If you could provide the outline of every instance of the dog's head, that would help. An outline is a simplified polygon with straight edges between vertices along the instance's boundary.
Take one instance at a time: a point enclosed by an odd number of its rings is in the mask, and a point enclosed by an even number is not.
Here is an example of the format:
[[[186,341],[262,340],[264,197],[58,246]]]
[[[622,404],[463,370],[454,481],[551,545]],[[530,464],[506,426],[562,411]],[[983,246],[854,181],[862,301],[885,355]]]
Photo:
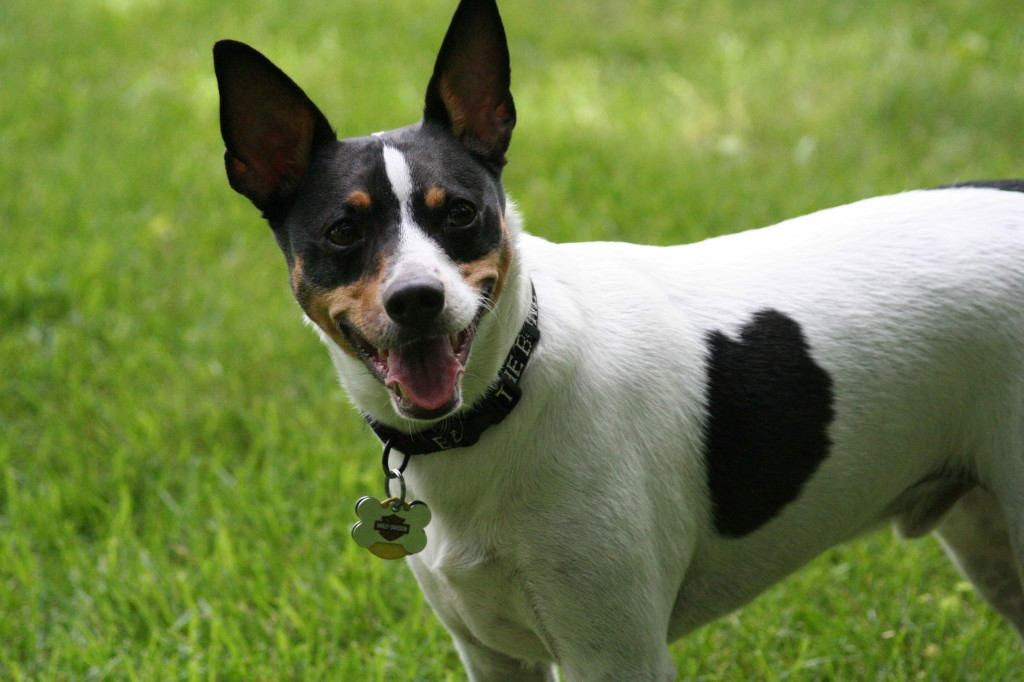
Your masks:
[[[499,181],[516,116],[509,88],[509,58],[503,28],[494,0],[462,0],[444,40],[427,91],[423,120],[415,125],[366,137],[338,140],[326,118],[298,86],[259,52],[239,42],[221,41],[213,48],[221,101],[221,129],[226,146],[225,161],[230,184],[263,212],[288,263],[293,294],[332,350],[347,387],[364,409],[375,413],[374,405],[387,404],[402,419],[430,420],[445,416],[462,406],[462,376],[469,361],[477,328],[501,295],[512,261],[512,237],[505,219],[505,194]]]

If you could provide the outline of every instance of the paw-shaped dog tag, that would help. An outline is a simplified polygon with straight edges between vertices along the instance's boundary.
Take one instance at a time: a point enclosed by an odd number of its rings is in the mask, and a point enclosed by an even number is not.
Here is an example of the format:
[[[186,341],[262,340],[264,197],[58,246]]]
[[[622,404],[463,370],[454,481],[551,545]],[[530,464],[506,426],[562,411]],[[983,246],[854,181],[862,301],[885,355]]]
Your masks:
[[[377,556],[384,559],[397,559],[420,552],[425,548],[427,541],[425,529],[431,518],[430,511],[425,503],[417,501],[406,503],[398,498],[391,498],[382,502],[370,496],[365,496],[356,503],[356,513],[360,520],[352,528],[351,533],[355,542]]]

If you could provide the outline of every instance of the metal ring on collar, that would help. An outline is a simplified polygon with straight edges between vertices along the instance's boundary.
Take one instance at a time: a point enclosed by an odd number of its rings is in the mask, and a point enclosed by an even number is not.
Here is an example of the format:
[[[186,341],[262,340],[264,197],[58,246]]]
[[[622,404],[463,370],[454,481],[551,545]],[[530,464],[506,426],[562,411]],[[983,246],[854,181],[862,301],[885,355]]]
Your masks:
[[[400,494],[398,498],[399,501],[404,504],[406,498],[407,490],[405,481],[401,471],[398,469],[392,469],[386,473],[385,488],[386,498],[392,498],[390,487],[391,481],[397,479],[400,486]]]
[[[403,474],[408,465],[410,458],[408,454],[403,454],[403,460],[396,470],[391,469],[389,460],[392,447],[391,441],[387,441],[384,445],[382,457],[382,467],[385,474],[388,478],[392,478],[389,472],[396,471],[400,474]]]

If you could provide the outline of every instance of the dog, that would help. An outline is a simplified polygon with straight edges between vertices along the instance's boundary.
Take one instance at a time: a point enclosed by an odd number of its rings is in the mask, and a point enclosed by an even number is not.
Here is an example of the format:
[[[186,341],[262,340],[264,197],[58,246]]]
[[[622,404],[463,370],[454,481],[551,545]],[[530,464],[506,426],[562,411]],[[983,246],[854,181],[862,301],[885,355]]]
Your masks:
[[[872,198],[756,230],[673,247],[604,243],[553,244],[527,233],[500,180],[516,119],[505,31],[494,0],[461,0],[446,34],[428,85],[422,121],[407,127],[341,141],[306,94],[264,56],[244,44],[223,40],[214,47],[229,184],[262,211],[287,261],[293,295],[327,348],[343,388],[401,463],[387,477],[410,490],[430,508],[424,548],[406,559],[474,680],[670,680],[676,674],[667,643],[739,607],[828,548],[892,521],[906,538],[935,533],[980,594],[1020,632],[1024,622],[1024,181],[985,181]]]

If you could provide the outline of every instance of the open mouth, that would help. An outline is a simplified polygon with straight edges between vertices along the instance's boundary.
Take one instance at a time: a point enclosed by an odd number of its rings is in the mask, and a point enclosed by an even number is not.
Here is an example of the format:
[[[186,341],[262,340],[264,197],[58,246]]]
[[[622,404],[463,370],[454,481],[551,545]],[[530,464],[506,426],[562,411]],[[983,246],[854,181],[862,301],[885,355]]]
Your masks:
[[[482,304],[473,320],[465,329],[454,334],[427,337],[387,349],[377,348],[350,326],[344,330],[372,373],[390,390],[393,404],[398,412],[404,416],[417,419],[432,419],[442,417],[459,407],[461,402],[459,380],[465,368],[478,322],[487,308]]]

